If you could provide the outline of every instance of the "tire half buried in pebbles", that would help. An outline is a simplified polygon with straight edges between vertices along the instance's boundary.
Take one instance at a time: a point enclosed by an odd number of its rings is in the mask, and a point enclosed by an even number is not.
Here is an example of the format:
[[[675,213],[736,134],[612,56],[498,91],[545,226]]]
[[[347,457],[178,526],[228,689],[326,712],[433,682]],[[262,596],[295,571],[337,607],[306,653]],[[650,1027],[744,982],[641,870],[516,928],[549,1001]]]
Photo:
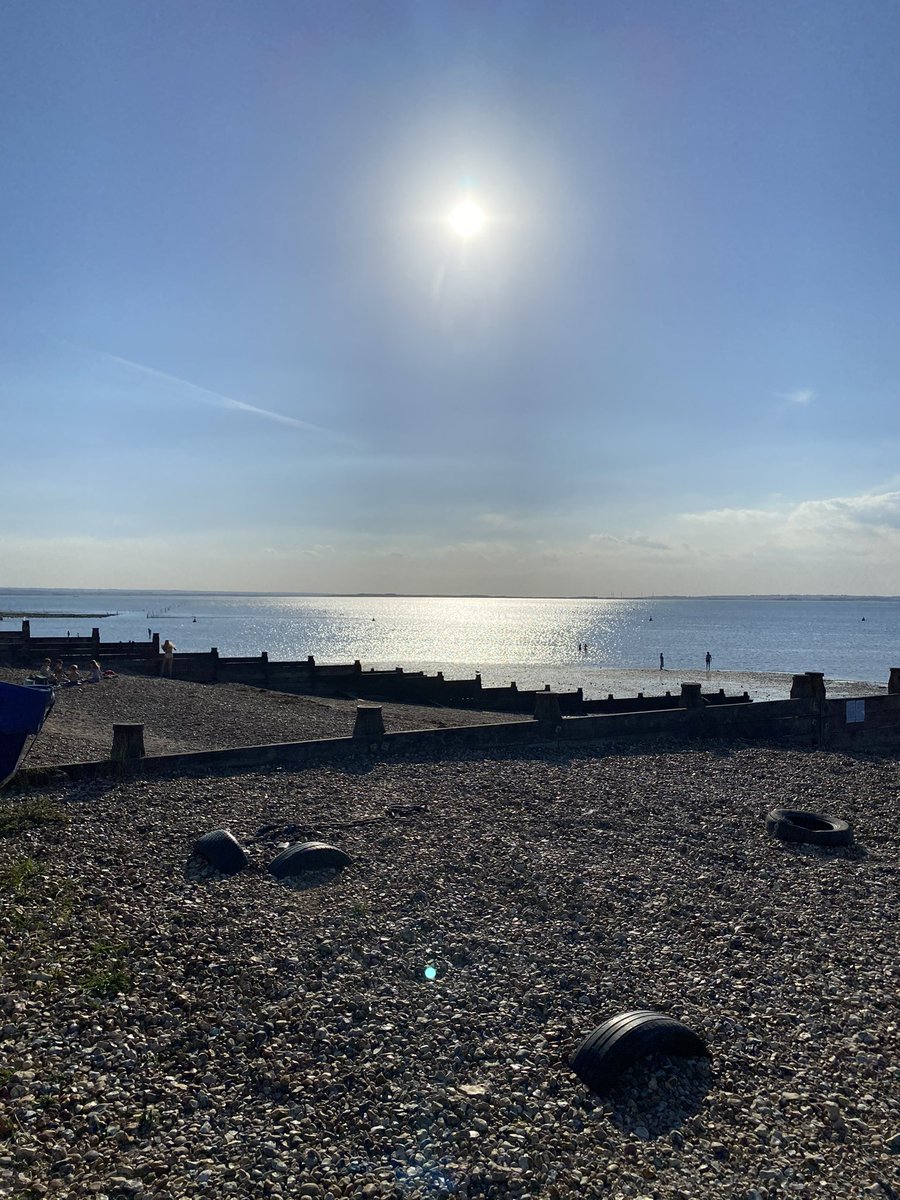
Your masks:
[[[351,859],[345,852],[330,844],[318,841],[309,841],[291,846],[281,852],[269,865],[268,871],[278,879],[300,875],[312,871],[338,871],[351,864]]]
[[[653,1053],[687,1057],[709,1057],[709,1052],[702,1038],[679,1021],[652,1010],[636,1010],[614,1016],[591,1032],[581,1043],[571,1061],[572,1069],[592,1091],[601,1092],[612,1086],[622,1071],[632,1063]]]
[[[196,840],[193,846],[193,854],[224,874],[235,874],[247,866],[249,861],[246,853],[238,841],[228,830],[220,829],[205,834]]]

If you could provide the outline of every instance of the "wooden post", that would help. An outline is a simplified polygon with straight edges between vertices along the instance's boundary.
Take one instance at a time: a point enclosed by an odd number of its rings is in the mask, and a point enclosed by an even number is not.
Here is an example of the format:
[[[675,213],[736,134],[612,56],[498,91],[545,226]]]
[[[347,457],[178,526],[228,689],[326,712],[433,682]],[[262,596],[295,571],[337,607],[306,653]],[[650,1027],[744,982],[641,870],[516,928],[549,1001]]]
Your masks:
[[[373,737],[380,737],[386,732],[383,719],[382,706],[378,705],[367,705],[359,704],[357,708],[355,723],[352,736],[356,738]]]
[[[114,723],[113,728],[113,739],[110,757],[112,761],[122,763],[136,763],[145,756],[144,743],[144,725],[140,723]]]
[[[703,704],[703,699],[701,695],[701,683],[695,683],[681,682],[680,708],[700,708]]]
[[[812,693],[810,680],[806,674],[794,674],[792,678],[792,684],[790,694],[790,699],[807,698],[811,697]]]
[[[561,722],[561,713],[558,694],[546,691],[535,693],[535,702],[534,719],[545,725],[557,727]]]
[[[820,697],[824,699],[826,692],[824,681],[824,673],[808,671],[804,673],[810,682],[810,694],[815,697]]]

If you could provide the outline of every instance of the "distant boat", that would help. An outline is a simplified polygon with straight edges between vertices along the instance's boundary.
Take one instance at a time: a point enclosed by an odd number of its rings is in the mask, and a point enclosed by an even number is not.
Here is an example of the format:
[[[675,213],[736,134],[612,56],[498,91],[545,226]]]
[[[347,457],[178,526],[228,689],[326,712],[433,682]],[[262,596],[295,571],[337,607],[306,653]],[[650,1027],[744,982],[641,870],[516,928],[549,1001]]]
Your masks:
[[[54,703],[55,694],[52,686],[26,686],[0,682],[0,788],[9,781],[17,771],[26,752],[26,742],[39,733]]]

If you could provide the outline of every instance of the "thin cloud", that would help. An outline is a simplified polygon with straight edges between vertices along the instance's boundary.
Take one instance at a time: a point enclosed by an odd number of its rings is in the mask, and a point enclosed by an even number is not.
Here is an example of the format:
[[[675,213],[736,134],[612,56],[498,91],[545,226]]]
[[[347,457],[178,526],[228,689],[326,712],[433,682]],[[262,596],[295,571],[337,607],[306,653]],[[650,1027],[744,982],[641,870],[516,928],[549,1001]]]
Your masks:
[[[330,429],[297,418],[249,404],[147,365],[101,350],[92,350],[94,354],[107,361],[115,363],[146,376],[172,384],[184,389],[205,403],[226,410],[242,412],[309,432],[316,433],[346,444],[354,444],[352,440]],[[77,349],[85,349],[63,339],[53,339],[66,345],[73,346]]]
[[[808,406],[816,398],[816,394],[814,390],[810,388],[798,388],[785,393],[779,393],[779,398],[792,405],[803,407]]]
[[[648,536],[639,532],[635,532],[621,537],[603,533],[590,534],[588,540],[593,546],[614,547],[624,548],[631,547],[656,551],[667,551],[671,548],[666,542]]]

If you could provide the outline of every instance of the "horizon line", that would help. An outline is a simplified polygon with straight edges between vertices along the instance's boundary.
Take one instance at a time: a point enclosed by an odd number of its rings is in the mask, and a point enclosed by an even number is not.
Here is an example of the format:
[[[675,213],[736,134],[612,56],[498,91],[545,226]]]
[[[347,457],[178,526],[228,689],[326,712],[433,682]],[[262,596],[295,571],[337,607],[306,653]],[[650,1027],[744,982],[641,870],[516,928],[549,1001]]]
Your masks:
[[[251,591],[228,589],[131,587],[72,588],[60,586],[25,587],[0,585],[0,593],[46,593],[97,594],[103,593],[124,594],[244,596],[308,598],[419,598],[591,600],[598,601],[638,601],[711,599],[720,600],[745,599],[900,600],[900,595],[888,593],[817,593],[791,592],[750,593],[669,593],[600,595],[596,594],[479,593],[385,592],[292,591],[274,590]]]

